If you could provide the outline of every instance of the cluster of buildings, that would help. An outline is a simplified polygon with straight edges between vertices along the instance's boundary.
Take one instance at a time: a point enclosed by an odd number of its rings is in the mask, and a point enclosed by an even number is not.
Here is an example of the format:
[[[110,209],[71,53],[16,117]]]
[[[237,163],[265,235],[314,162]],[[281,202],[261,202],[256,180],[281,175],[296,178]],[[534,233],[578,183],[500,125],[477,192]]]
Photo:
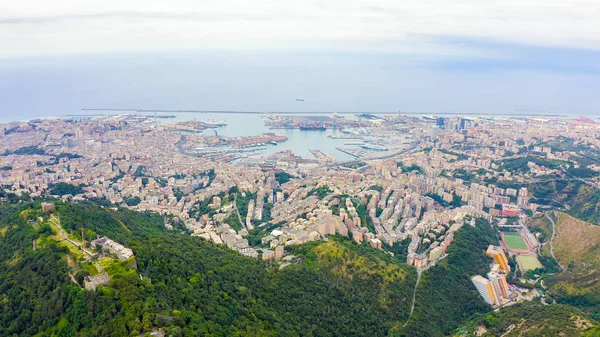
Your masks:
[[[200,237],[218,244],[224,244],[229,248],[243,255],[255,258],[259,257],[259,251],[256,249],[250,246],[248,240],[243,237],[243,236],[248,234],[247,230],[243,229],[237,232],[225,223],[215,226],[212,223],[200,228],[196,227],[192,227],[194,232],[190,235]]]
[[[510,267],[508,263],[508,260],[501,246],[496,246],[490,245],[485,254],[494,260],[491,269],[486,278],[480,275],[473,276],[471,280],[475,287],[486,303],[497,306],[509,302],[511,298],[511,293],[509,285],[506,279],[510,272]]]
[[[422,269],[434,263],[441,258],[446,252],[448,248],[454,239],[454,235],[453,232],[449,232],[441,241],[435,241],[431,246],[429,250],[429,254],[423,253],[410,252],[407,256],[407,264],[415,266],[417,268]],[[409,251],[414,250],[414,247],[418,246],[419,238],[414,236],[414,241],[410,240],[413,247],[409,247]],[[413,244],[415,241],[418,244]]]
[[[95,249],[101,248],[103,252],[111,254],[115,256],[120,260],[124,261],[129,259],[133,257],[134,255],[132,250],[106,237],[104,237],[94,240],[90,242],[91,247]]]
[[[600,148],[600,129],[597,124],[581,121],[550,121],[542,119],[468,118],[425,119],[397,114],[366,122],[361,130],[346,128],[341,136],[347,138],[357,137],[386,145],[391,153],[407,144],[416,144],[414,150],[367,162],[358,167],[344,166],[296,156],[290,151],[279,151],[260,158],[242,158],[233,164],[230,159],[248,150],[246,146],[285,140],[275,134],[265,134],[254,137],[226,137],[189,133],[183,134],[163,125],[125,116],[76,120],[46,119],[0,125],[0,185],[10,192],[40,196],[61,182],[80,187],[82,192],[75,195],[62,195],[66,199],[104,198],[120,206],[172,215],[171,219],[182,222],[192,234],[229,247],[245,255],[267,259],[283,257],[284,247],[321,239],[334,234],[351,237],[357,242],[365,242],[375,249],[384,249],[399,243],[407,244],[407,263],[423,268],[444,256],[457,230],[470,218],[514,217],[538,209],[539,205],[531,202],[530,192],[521,185],[544,174],[560,174],[560,168],[552,170],[532,162],[527,164],[528,170],[519,171],[503,169],[503,161],[533,155],[578,165],[576,152],[555,148],[547,144],[561,135],[575,140],[576,144]],[[239,212],[234,198],[246,193],[254,195],[246,204],[247,214],[239,214],[241,229],[227,222]],[[288,182],[279,184],[274,174],[279,171],[284,171],[295,177]],[[253,247],[246,237],[251,233],[261,235],[261,244]],[[222,151],[226,143],[234,152]],[[600,170],[600,166],[586,165],[591,169]],[[589,184],[599,184],[591,178]],[[322,196],[315,190],[326,191]]]

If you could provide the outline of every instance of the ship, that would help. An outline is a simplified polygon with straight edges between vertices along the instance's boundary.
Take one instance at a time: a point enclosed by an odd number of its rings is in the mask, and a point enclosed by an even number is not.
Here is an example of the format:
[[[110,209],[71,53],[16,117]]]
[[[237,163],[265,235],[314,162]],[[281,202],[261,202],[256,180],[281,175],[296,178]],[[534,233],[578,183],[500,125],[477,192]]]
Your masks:
[[[152,118],[158,118],[165,119],[170,118],[168,119],[175,118],[177,117],[174,115],[160,115],[154,114],[156,115],[149,115],[145,117]]]
[[[321,125],[299,125],[299,129],[301,130],[308,131],[322,131],[326,130],[326,127]]]
[[[380,145],[374,144],[366,144],[361,146],[362,148],[371,150],[380,151],[387,151],[389,150],[385,147]]]
[[[374,119],[378,119],[380,118],[372,114],[367,113],[363,113],[359,115],[360,118],[373,120]]]
[[[206,120],[208,121],[201,122],[208,127],[219,127],[226,126],[228,125],[224,122],[220,121]]]

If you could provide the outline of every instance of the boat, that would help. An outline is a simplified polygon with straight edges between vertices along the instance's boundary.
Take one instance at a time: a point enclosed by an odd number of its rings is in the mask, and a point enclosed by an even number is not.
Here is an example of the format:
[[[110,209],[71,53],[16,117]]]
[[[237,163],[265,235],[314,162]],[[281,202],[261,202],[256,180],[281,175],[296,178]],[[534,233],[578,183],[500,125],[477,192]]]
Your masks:
[[[269,143],[273,145],[278,145],[278,143],[274,141],[270,141]]]

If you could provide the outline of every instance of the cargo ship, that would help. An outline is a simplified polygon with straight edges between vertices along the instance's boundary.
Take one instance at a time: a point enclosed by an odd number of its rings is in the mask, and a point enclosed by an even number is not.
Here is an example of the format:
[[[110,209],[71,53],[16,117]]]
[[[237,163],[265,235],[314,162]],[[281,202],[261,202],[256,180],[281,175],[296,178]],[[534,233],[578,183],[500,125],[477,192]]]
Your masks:
[[[326,129],[326,127],[321,125],[299,125],[299,129],[301,130],[308,131],[325,131]]]

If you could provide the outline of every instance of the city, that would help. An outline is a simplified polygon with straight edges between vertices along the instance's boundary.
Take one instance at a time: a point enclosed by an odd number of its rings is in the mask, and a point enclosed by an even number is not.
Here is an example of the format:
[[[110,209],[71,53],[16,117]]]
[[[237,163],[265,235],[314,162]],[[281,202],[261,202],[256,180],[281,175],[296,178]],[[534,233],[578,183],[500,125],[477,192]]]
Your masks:
[[[374,139],[387,151],[363,151],[352,164],[341,162],[324,152],[315,149],[314,158],[303,158],[288,150],[250,157],[231,151],[243,144],[251,144],[260,150],[268,141],[286,142],[286,137],[275,134],[225,139],[208,133],[180,134],[172,122],[164,125],[139,116],[122,115],[99,118],[76,118],[40,119],[3,126],[0,182],[8,192],[35,197],[51,194],[64,200],[105,199],[113,204],[138,210],[157,212],[166,216],[166,227],[181,221],[191,234],[228,247],[250,257],[266,259],[282,259],[285,247],[322,239],[334,234],[351,237],[357,243],[365,242],[377,250],[406,242],[407,263],[422,269],[444,257],[456,231],[472,218],[481,218],[509,230],[519,227],[518,235],[530,245],[524,252],[517,252],[504,244],[511,254],[533,256],[533,265],[539,265],[534,256],[539,244],[521,221],[548,206],[533,202],[525,185],[542,179],[571,177],[597,187],[600,183],[595,177],[600,167],[594,158],[581,158],[578,153],[551,147],[552,142],[570,139],[577,144],[595,147],[600,145],[597,137],[598,123],[587,119],[550,119],[539,117],[506,118],[502,117],[418,117],[398,114],[376,116],[356,121],[336,116],[338,127],[348,127],[342,134],[364,142]],[[571,172],[582,172],[594,178],[578,177]],[[386,153],[385,159],[375,159],[382,153]],[[518,263],[523,273],[529,269]]]

